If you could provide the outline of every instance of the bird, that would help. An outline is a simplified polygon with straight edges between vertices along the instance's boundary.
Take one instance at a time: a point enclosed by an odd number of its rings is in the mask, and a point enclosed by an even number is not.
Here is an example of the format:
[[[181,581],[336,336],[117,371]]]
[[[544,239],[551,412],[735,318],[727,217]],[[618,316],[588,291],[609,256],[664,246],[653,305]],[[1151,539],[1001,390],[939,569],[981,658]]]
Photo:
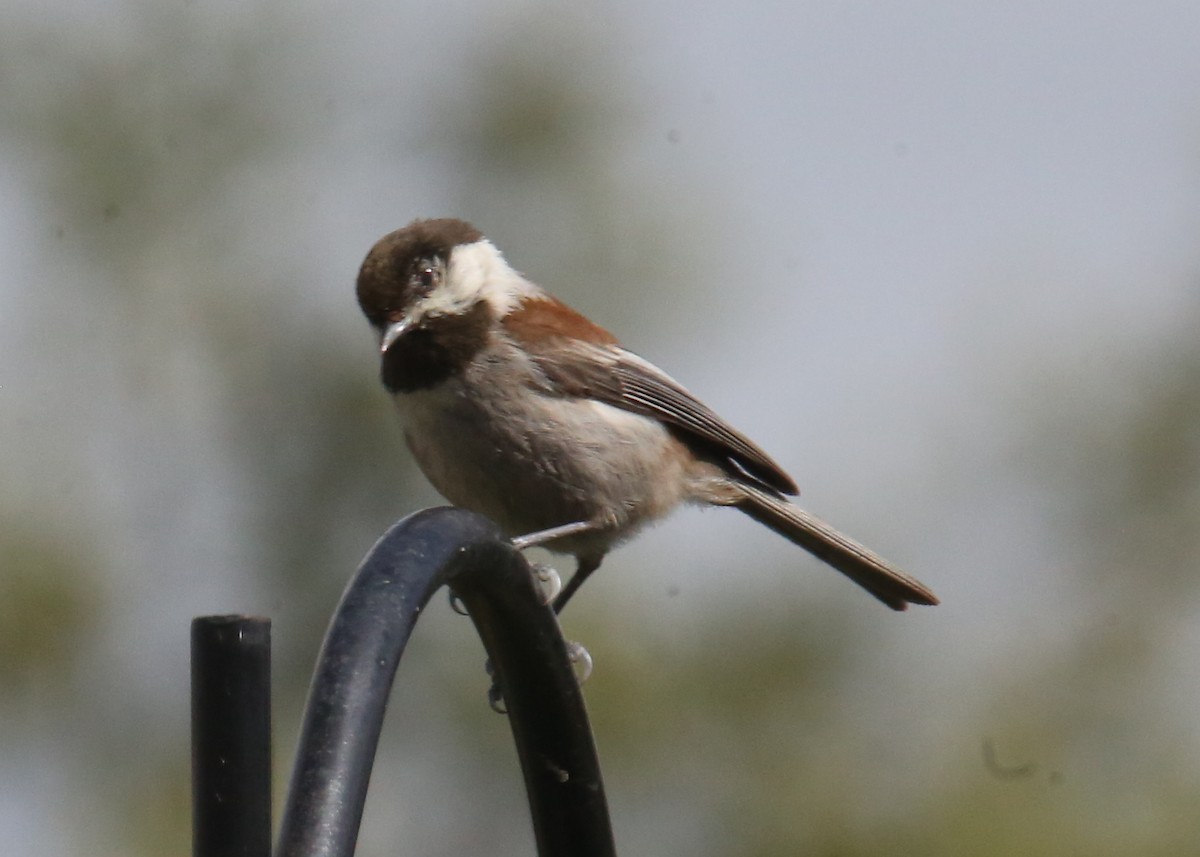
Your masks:
[[[394,401],[407,445],[426,478],[451,504],[486,515],[521,549],[536,545],[576,558],[576,572],[552,601],[558,613],[612,550],[684,504],[735,508],[822,560],[894,610],[940,603],[927,586],[792,502],[797,484],[772,458],[664,371],[620,345],[616,337],[520,274],[477,228],[458,218],[418,219],[376,241],[364,259],[355,284],[358,304],[378,338],[381,382]]]

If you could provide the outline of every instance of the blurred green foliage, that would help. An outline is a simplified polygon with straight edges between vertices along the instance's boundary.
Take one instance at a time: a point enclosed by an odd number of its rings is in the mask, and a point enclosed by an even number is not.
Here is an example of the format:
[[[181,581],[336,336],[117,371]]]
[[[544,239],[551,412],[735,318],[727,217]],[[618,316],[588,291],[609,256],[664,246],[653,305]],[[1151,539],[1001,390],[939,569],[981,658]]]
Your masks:
[[[0,689],[0,706],[8,704],[60,702],[55,692],[47,698],[47,691],[60,692],[71,687],[71,679],[79,664],[79,655],[94,639],[97,617],[103,613],[104,602],[99,585],[82,561],[84,544],[63,544],[59,539],[40,536],[22,529],[32,523],[10,514],[0,534]],[[20,713],[37,717],[35,707]]]

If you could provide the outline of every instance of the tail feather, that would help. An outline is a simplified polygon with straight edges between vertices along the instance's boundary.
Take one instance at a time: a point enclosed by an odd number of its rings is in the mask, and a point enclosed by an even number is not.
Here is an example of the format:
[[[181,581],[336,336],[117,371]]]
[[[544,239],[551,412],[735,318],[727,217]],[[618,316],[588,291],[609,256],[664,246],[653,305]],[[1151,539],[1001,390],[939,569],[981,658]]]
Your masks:
[[[938,605],[938,598],[919,581],[896,568],[881,557],[785,499],[751,485],[742,484],[744,498],[733,504],[743,512],[808,551],[821,560],[841,572],[894,610],[905,610],[909,604]]]

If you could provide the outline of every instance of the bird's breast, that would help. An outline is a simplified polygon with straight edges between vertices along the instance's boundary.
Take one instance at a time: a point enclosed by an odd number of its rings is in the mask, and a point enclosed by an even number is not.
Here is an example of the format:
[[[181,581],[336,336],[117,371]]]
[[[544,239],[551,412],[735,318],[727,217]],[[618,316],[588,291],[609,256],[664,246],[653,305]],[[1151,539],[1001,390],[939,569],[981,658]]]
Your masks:
[[[487,514],[514,536],[576,521],[608,521],[614,532],[613,540],[630,535],[637,526],[666,514],[685,497],[689,456],[680,442],[658,421],[593,400],[547,394],[511,375],[515,367],[484,363],[477,371],[462,374],[431,388],[395,395],[410,449],[427,478],[451,503]]]

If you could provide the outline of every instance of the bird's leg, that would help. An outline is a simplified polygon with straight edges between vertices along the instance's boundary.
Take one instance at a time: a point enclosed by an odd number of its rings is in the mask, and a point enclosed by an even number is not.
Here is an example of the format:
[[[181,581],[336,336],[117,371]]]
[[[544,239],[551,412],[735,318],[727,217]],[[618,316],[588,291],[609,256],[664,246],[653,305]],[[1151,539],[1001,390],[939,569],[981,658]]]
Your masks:
[[[577,561],[577,569],[575,573],[555,599],[553,603],[553,608],[556,613],[561,613],[566,604],[583,583],[601,564],[601,558],[580,556]]]
[[[600,529],[601,525],[595,522],[585,521],[579,521],[542,530],[512,539],[512,544],[519,552],[531,547],[544,545],[548,542],[561,538]]]
[[[603,529],[603,525],[592,522],[576,522],[548,529],[512,539],[512,544],[518,550],[541,545],[559,538],[589,531]],[[575,574],[554,598],[552,606],[556,614],[560,613],[572,596],[587,578],[600,566],[603,554],[598,557],[579,557]],[[581,683],[591,675],[593,663],[590,654],[580,643],[568,643],[568,654]],[[507,713],[505,702],[494,677],[493,669],[490,660],[484,666],[493,679],[487,695],[490,707],[499,713]],[[559,582],[557,573],[551,568],[534,564],[534,571],[538,580],[545,584],[552,576],[554,584]]]
[[[546,529],[512,539],[513,546],[519,551],[536,546],[542,546],[559,539],[584,533],[599,531],[609,526],[604,521],[579,521]],[[560,612],[572,595],[584,581],[600,564],[600,558],[579,558],[577,562],[577,571],[565,587],[559,590],[557,580],[550,581],[544,566],[534,565],[535,573],[545,588],[553,589],[548,598],[553,598],[553,605],[556,613]]]

